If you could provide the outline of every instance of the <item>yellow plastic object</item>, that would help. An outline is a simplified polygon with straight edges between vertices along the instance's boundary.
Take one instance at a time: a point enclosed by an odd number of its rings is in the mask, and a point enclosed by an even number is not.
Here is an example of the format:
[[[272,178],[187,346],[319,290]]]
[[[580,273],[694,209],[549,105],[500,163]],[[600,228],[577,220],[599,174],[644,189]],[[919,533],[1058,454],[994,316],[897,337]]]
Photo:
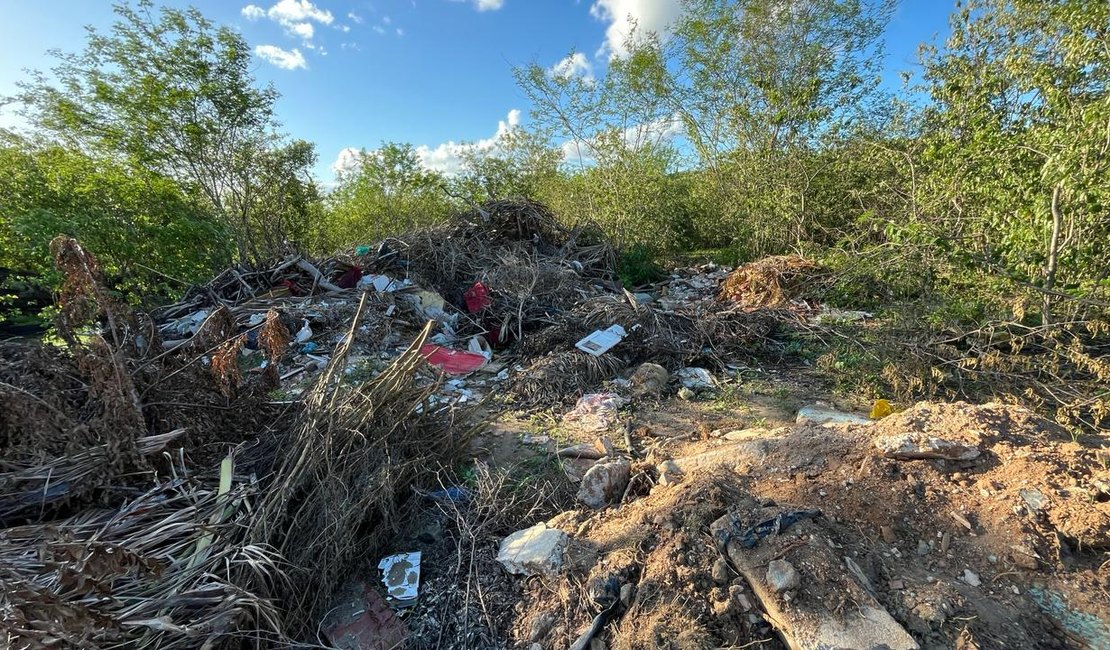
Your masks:
[[[879,399],[875,401],[870,413],[870,418],[874,420],[879,420],[893,413],[893,409],[889,401],[885,399]]]

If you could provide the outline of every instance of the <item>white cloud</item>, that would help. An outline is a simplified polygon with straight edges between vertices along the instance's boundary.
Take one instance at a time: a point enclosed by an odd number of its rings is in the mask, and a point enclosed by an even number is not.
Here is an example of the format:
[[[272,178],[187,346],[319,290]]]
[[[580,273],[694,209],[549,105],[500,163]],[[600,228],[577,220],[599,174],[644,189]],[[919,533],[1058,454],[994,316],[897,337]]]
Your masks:
[[[501,9],[504,4],[504,0],[452,0],[456,2],[468,2],[474,6],[478,11],[493,11]]]
[[[449,175],[456,174],[462,170],[463,156],[469,152],[495,152],[505,137],[519,126],[522,114],[519,109],[511,109],[505,119],[498,122],[497,130],[492,136],[473,142],[461,142],[449,141],[435,146],[419,145],[414,149],[425,168]],[[357,167],[361,152],[358,148],[349,147],[340,151],[331,168],[336,175]]]
[[[384,35],[386,30],[382,26],[378,25],[374,25],[372,29],[377,33],[379,34],[383,34]]]
[[[283,25],[310,20],[329,25],[333,22],[334,17],[330,11],[321,9],[308,0],[280,0],[267,11],[269,18]]]
[[[653,32],[665,36],[675,21],[682,13],[682,0],[595,0],[590,9],[591,15],[608,25],[606,32],[606,41],[599,51],[599,55],[620,56],[627,55],[626,40],[636,29],[636,33]]]
[[[347,15],[348,18],[357,24],[363,24],[363,18],[359,15],[353,12],[349,12]]]
[[[390,25],[392,22],[391,17],[387,15],[382,17],[382,24],[385,25]]]
[[[349,25],[336,25],[336,27],[335,28],[342,32],[346,33],[350,31],[350,29],[351,29]]]
[[[405,31],[401,28],[399,27],[395,30],[398,37],[402,37],[405,35]]]
[[[684,126],[679,114],[636,125],[623,129],[619,134],[625,146],[631,149],[638,149],[647,145],[660,145],[682,135],[684,131]],[[594,148],[593,141],[569,140],[561,143],[560,148],[566,161],[584,165],[591,165],[595,161],[597,152]]]
[[[591,64],[585,55],[579,52],[575,52],[561,60],[549,69],[549,74],[555,77],[562,78],[567,78],[580,77],[589,83],[594,80],[593,73],[593,69]]]
[[[336,159],[331,166],[331,170],[337,177],[343,173],[357,168],[362,154],[362,150],[352,147],[348,147],[341,150]]]
[[[256,5],[250,4],[243,7],[241,11],[242,16],[252,21],[265,17],[266,13],[262,8]]]
[[[303,55],[298,49],[288,50],[272,45],[258,45],[253,49],[256,55],[277,67],[288,70],[303,69],[307,68],[306,60]]]
[[[303,22],[301,23],[294,23],[288,26],[288,29],[290,33],[307,41],[311,40],[314,35],[314,28],[312,24],[307,22]]]

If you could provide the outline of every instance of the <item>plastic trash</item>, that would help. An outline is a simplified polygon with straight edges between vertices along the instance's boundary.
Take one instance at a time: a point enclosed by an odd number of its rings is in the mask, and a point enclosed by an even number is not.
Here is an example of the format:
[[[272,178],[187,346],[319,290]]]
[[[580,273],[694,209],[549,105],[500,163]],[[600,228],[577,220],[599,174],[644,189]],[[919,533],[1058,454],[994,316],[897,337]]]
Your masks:
[[[397,606],[409,606],[415,604],[418,596],[420,574],[421,552],[402,553],[388,556],[380,561],[378,567],[383,573],[382,581],[385,586],[390,601]]]
[[[698,390],[711,389],[716,387],[716,381],[708,369],[697,367],[687,367],[674,372],[683,387],[693,390]]]
[[[564,423],[569,424],[582,431],[591,432],[606,431],[619,421],[619,409],[628,401],[614,393],[596,393],[582,396],[576,404],[575,408],[564,416]]]
[[[582,339],[576,343],[576,348],[594,356],[601,356],[621,341],[628,334],[619,324],[615,324],[604,330],[597,330]]]
[[[468,351],[472,353],[479,354],[486,358],[487,361],[491,360],[493,355],[492,350],[484,338],[480,336],[473,336],[468,343]]]
[[[456,503],[464,503],[470,500],[470,492],[462,487],[456,486],[452,486],[444,489],[432,491],[422,495],[427,499],[434,501],[445,503],[449,502]]]
[[[369,254],[371,249],[369,245],[360,245],[355,248],[355,254],[358,256],[364,256]]]
[[[309,341],[303,345],[301,349],[301,353],[309,354],[314,352],[319,348],[318,344],[312,341]]]
[[[464,302],[469,313],[476,313],[488,307],[492,304],[488,289],[482,282],[476,282],[473,286],[464,293]]]
[[[420,352],[430,364],[440,368],[450,374],[468,374],[477,370],[487,363],[487,358],[482,354],[448,348],[434,344],[427,344],[422,347]]]
[[[893,413],[893,408],[889,401],[885,399],[877,399],[874,403],[869,415],[872,420],[876,420],[881,419],[890,415]]]
[[[302,328],[294,335],[294,342],[297,344],[303,344],[309,341],[313,337],[313,332],[306,319],[302,321],[303,323]]]

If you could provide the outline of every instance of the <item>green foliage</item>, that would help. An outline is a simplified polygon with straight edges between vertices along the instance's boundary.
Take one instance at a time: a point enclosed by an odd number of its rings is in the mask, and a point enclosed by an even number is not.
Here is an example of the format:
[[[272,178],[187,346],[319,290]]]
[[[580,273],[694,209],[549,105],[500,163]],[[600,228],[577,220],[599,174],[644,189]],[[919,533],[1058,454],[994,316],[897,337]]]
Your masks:
[[[305,171],[314,159],[310,145],[301,141],[284,147],[276,130],[273,105],[278,95],[272,87],[258,88],[251,72],[251,51],[244,38],[230,27],[217,27],[196,9],[155,8],[152,0],[140,0],[136,5],[115,5],[118,20],[107,34],[90,29],[83,53],[54,53],[59,62],[50,75],[35,73],[14,99],[24,105],[24,114],[38,129],[65,146],[176,180],[184,187],[204,198],[234,239],[240,260],[259,260],[273,254],[274,236],[258,236],[257,224],[269,217],[268,211],[277,200],[286,211],[293,194],[311,195],[306,187],[292,192],[287,185],[293,179],[306,185]],[[278,197],[271,196],[275,172],[283,177]],[[295,217],[305,219],[311,211],[301,210]]]
[[[57,283],[48,247],[49,241],[59,234],[73,235],[96,254],[115,287],[131,301],[174,295],[185,283],[205,280],[231,257],[226,234],[218,221],[171,180],[157,174],[100,160],[57,146],[36,147],[17,138],[8,138],[0,148],[0,207],[0,266],[51,288]]]
[[[623,252],[618,261],[618,275],[621,282],[628,289],[658,281],[664,276],[663,270],[655,261],[651,251],[646,246],[636,245]]]
[[[931,170],[923,199],[935,214],[934,228],[977,265],[1043,290],[1042,319],[1051,321],[1053,306],[1062,295],[1084,299],[1106,291],[1098,287],[1110,271],[1110,249],[1105,244],[1110,228],[1110,189],[1105,182],[1110,151],[1110,3],[1027,0],[973,0],[952,16],[953,33],[944,50],[926,50],[926,77],[933,102],[927,114],[929,129],[923,159]]]
[[[440,174],[426,170],[411,144],[385,143],[377,151],[360,151],[353,167],[340,173],[337,186],[328,197],[328,213],[325,238],[330,247],[339,247],[370,243],[419,226],[430,225],[443,220],[455,208],[444,188],[444,179]]]

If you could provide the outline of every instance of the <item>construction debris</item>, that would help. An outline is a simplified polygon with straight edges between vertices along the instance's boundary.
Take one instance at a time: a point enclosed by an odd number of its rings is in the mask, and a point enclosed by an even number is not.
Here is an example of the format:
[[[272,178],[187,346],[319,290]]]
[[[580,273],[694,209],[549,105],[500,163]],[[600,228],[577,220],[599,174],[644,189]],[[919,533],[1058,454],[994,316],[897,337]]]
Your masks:
[[[51,246],[64,281],[57,328],[66,348],[3,343],[0,395],[15,407],[0,410],[0,614],[13,647],[217,647],[249,637],[260,646],[329,642],[337,647],[678,647],[1043,647],[1058,643],[1059,629],[1077,644],[1097,647],[1106,634],[1105,557],[1110,547],[1110,476],[1104,451],[1010,405],[850,403],[861,415],[810,402],[821,393],[805,391],[771,424],[743,396],[767,358],[782,358],[780,334],[818,319],[864,320],[870,314],[829,309],[817,301],[825,273],[801,257],[770,258],[732,269],[710,265],[674,271],[666,280],[630,293],[616,283],[616,252],[592,225],[564,228],[538,203],[505,200],[482,206],[444,223],[325,260],[290,255],[260,268],[234,267],[149,315],[115,303],[91,254],[70,238]],[[505,433],[500,415],[526,424]]]

